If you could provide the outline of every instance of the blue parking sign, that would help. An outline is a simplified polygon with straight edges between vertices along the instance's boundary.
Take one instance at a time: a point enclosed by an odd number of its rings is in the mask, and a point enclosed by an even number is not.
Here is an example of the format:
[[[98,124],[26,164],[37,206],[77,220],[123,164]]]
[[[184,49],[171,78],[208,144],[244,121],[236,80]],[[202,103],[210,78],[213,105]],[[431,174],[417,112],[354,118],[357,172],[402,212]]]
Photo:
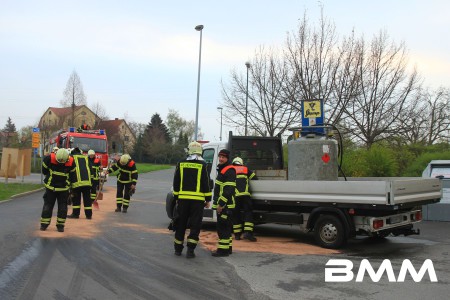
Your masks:
[[[33,128],[33,132],[36,133],[36,132],[40,132],[40,128]]]

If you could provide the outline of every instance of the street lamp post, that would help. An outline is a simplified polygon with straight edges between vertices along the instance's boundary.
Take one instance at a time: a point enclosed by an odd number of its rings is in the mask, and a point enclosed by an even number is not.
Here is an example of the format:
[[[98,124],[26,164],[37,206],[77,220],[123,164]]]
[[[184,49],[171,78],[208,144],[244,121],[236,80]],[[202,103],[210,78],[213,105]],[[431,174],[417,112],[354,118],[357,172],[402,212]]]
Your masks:
[[[247,128],[248,110],[248,73],[251,66],[250,62],[246,62],[245,64],[247,68],[247,77],[246,94],[245,112],[245,136],[247,136]]]
[[[200,40],[199,55],[198,74],[197,91],[196,108],[196,112],[195,131],[194,140],[197,141],[198,135],[198,122],[199,106],[199,102],[200,82],[200,77],[201,63],[201,59],[202,39],[202,31],[204,27],[203,25],[197,25],[195,28],[195,30],[200,31]]]
[[[220,110],[220,141],[222,141],[222,113],[223,109],[222,107],[218,107],[216,108]]]

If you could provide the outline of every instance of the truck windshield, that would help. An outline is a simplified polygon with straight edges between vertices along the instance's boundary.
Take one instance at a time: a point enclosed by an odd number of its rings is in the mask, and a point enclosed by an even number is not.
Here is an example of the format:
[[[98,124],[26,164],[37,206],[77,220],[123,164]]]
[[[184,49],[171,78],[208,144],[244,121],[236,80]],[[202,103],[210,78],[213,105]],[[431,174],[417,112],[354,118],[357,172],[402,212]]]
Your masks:
[[[281,140],[277,138],[245,138],[235,137],[232,142],[232,153],[233,157],[241,157],[249,168],[253,170],[276,170],[283,169],[282,150]]]
[[[433,166],[430,177],[434,177],[441,176],[446,179],[450,179],[450,164],[448,167],[440,166],[435,167]]]
[[[100,139],[96,139],[81,137],[73,137],[73,141],[71,137],[71,148],[75,148],[77,147],[84,152],[86,152],[90,150],[91,149],[98,153],[106,153],[107,148],[107,144],[106,140]]]

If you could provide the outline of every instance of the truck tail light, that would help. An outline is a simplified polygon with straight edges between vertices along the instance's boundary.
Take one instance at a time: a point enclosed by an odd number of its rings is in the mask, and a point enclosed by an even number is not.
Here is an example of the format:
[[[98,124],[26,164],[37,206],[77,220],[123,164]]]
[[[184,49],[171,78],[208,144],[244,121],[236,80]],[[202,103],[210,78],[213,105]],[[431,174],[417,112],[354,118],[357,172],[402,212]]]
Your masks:
[[[376,229],[382,228],[384,225],[384,221],[382,220],[373,220],[373,228]]]
[[[420,211],[416,211],[412,216],[412,220],[415,221],[421,221],[422,219],[422,212]]]

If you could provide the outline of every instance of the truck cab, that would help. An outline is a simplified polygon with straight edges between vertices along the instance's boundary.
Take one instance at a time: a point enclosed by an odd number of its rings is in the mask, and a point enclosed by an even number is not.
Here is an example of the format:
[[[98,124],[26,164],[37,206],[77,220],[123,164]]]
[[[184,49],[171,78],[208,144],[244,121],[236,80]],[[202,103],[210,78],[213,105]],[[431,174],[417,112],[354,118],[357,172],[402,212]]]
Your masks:
[[[260,176],[258,172],[283,170],[283,151],[281,138],[277,137],[241,136],[234,136],[230,130],[228,141],[212,142],[202,144],[203,152],[203,158],[207,164],[208,171],[210,172],[210,179],[214,182],[217,176],[218,154],[221,149],[228,149],[231,153],[230,160],[236,157],[241,157],[248,168],[256,172],[257,176]],[[166,211],[169,218],[172,218],[173,214],[174,204],[172,192],[168,192],[166,199]],[[216,214],[211,208],[204,209],[203,218],[203,222],[207,223],[216,221]],[[213,190],[213,184],[210,186]]]
[[[431,204],[423,206],[423,212],[424,220],[439,221],[450,221],[450,160],[431,160],[423,172],[422,175],[423,178],[439,178],[441,182],[442,186],[442,193],[443,195],[440,203]]]

